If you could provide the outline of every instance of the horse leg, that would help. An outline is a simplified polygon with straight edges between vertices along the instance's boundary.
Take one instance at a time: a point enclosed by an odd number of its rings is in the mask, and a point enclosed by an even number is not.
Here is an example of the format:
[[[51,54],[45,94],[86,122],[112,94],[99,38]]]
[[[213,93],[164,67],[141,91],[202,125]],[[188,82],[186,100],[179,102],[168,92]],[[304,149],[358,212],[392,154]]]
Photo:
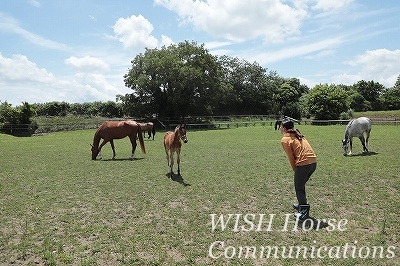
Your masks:
[[[366,133],[365,146],[366,144],[366,151],[369,152],[368,147],[368,143],[370,135],[370,131],[372,130],[368,130]]]
[[[366,152],[367,149],[365,145],[365,140],[364,135],[360,136],[359,138],[363,147],[363,152]]]
[[[108,142],[107,140],[103,140],[103,141],[100,145],[98,149],[99,151],[98,155],[99,159],[102,159],[101,150],[104,145]]]
[[[177,169],[178,172],[179,177],[180,175],[180,149],[178,149],[177,152],[177,163],[178,171]]]
[[[167,171],[168,177],[170,174],[171,170],[170,166],[170,162],[169,157],[170,159],[169,150],[169,149],[165,147],[166,158],[167,162],[167,166],[168,166]]]
[[[136,140],[136,132],[134,135],[129,137],[132,145],[132,152],[130,158],[131,159],[135,158],[134,157],[134,155],[136,148],[137,145]]]
[[[349,155],[353,154],[352,153],[352,138],[350,138],[349,141],[350,146],[350,150],[348,154]]]
[[[173,173],[173,169],[174,161],[173,157],[174,153],[171,149],[170,151],[170,160],[169,165],[170,163],[169,168],[169,174],[171,179],[172,179]]]
[[[113,140],[110,140],[111,147],[113,152],[113,155],[112,159],[114,160],[116,155],[115,150],[114,144]]]

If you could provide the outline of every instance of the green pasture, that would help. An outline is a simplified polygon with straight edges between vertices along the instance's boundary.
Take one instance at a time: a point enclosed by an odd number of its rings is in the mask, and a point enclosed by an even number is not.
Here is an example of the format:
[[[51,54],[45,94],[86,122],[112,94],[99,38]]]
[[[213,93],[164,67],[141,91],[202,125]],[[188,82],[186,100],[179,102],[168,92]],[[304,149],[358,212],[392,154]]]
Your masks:
[[[354,139],[353,156],[344,158],[340,147],[345,125],[320,126],[300,125],[299,128],[312,145],[318,157],[317,169],[306,188],[313,218],[332,222],[328,227],[314,229],[294,225],[291,206],[295,200],[292,171],[280,145],[281,134],[270,126],[259,126],[203,131],[187,131],[189,143],[183,144],[181,158],[181,177],[174,176],[174,180],[167,179],[167,165],[162,142],[163,132],[157,132],[154,140],[145,140],[147,155],[142,155],[138,147],[134,160],[129,160],[130,144],[128,139],[115,140],[117,160],[111,160],[112,152],[109,143],[102,149],[103,160],[92,161],[90,151],[94,130],[61,132],[40,136],[21,138],[0,134],[0,265],[253,265],[400,265],[400,162],[400,126],[373,125],[370,141],[371,154],[361,155],[362,148],[358,139]],[[234,216],[223,231],[221,227],[213,228],[211,214],[219,215],[239,214],[236,226]],[[282,250],[290,247],[307,247],[307,257],[282,254]],[[261,247],[279,247],[278,256],[260,257]],[[261,213],[265,215],[261,230],[256,230]],[[274,217],[268,231],[269,217]],[[247,216],[247,223],[240,214]]]

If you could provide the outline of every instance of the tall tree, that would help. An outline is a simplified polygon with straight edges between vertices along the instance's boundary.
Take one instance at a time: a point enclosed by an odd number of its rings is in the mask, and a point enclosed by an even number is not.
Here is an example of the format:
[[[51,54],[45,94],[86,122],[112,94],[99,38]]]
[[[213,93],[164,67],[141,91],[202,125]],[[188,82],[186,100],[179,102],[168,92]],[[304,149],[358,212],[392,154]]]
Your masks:
[[[379,100],[380,94],[384,91],[385,87],[381,84],[377,82],[371,81],[366,81],[362,80],[357,82],[357,83],[353,85],[354,89],[360,93],[365,99],[367,101],[371,104],[371,109],[369,110],[380,110],[381,108],[381,104]]]
[[[400,75],[399,75],[394,86],[385,90],[384,91],[381,96],[381,100],[383,103],[385,109],[388,110],[399,110],[400,108]]]
[[[284,81],[284,83],[280,85],[278,89],[274,95],[274,99],[275,99],[278,106],[278,112],[283,115],[292,117],[298,119],[300,119],[302,115],[302,104],[300,101],[301,96],[305,94],[309,91],[308,86],[300,84],[300,80],[296,78],[289,78]]]
[[[224,71],[224,80],[223,84],[227,84],[226,94],[219,113],[250,114],[266,114],[271,112],[273,103],[272,97],[274,88],[270,75],[266,75],[266,69],[262,67],[256,62],[253,63],[243,60],[226,56],[221,56],[219,59]]]
[[[344,89],[339,86],[332,84],[331,85],[325,84],[320,84],[311,89],[307,96],[307,104],[309,108],[310,113],[318,120],[325,120],[338,119],[341,113],[347,111],[349,106],[348,101],[348,95]]]
[[[133,93],[118,97],[123,103],[125,109],[132,104],[136,105],[135,109],[143,115],[157,114],[161,116],[180,117],[190,115],[211,115],[218,104],[223,94],[222,87],[220,83],[222,72],[221,66],[217,61],[217,57],[210,54],[204,45],[199,45],[186,41],[175,45],[175,44],[157,49],[146,49],[145,53],[137,55],[131,62],[132,66],[124,77],[125,85],[133,90]]]

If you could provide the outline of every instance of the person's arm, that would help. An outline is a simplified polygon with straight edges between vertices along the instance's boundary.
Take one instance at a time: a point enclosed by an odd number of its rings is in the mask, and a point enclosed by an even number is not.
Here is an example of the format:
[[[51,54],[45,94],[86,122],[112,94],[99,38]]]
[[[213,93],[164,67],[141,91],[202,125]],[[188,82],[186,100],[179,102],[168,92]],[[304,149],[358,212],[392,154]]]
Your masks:
[[[286,153],[293,171],[295,171],[296,168],[295,163],[295,157],[292,149],[290,145],[289,141],[281,141],[282,146],[285,152]]]

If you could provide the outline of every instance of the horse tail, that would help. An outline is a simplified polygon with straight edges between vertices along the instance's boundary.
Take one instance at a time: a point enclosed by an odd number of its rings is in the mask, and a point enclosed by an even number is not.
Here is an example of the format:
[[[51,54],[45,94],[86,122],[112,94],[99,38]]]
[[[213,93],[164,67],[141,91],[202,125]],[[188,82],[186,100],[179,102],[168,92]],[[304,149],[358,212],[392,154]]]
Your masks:
[[[142,130],[139,124],[138,126],[138,130],[137,135],[139,139],[140,147],[141,145],[141,150],[143,154],[146,154],[144,143],[143,137]]]

